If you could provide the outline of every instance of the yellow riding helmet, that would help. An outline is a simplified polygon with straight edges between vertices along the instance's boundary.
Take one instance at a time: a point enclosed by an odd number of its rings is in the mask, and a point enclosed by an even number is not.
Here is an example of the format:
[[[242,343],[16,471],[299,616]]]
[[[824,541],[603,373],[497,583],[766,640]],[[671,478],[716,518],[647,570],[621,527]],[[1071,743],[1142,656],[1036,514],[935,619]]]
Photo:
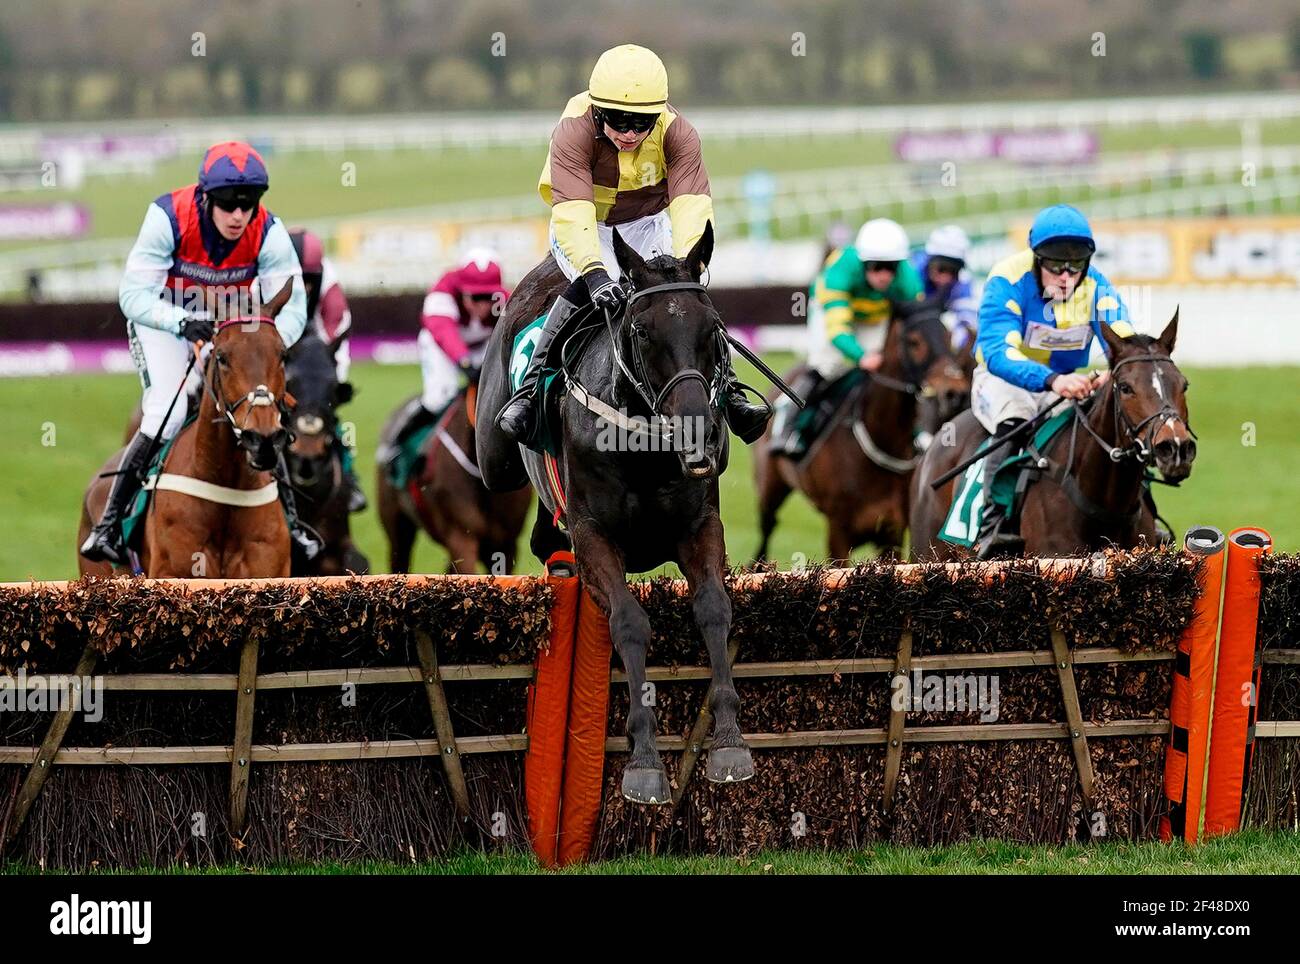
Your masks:
[[[599,107],[639,113],[659,113],[664,110],[668,96],[668,81],[666,68],[658,56],[651,50],[634,44],[624,44],[606,51],[599,58],[591,74],[588,93],[593,104]]]

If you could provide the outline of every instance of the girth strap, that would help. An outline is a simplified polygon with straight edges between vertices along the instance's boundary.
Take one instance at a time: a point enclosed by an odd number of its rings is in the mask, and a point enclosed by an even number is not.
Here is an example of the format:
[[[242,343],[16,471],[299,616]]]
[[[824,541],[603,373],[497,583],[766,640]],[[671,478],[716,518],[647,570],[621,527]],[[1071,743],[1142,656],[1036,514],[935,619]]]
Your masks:
[[[218,485],[187,476],[169,473],[162,473],[145,480],[141,487],[146,490],[165,491],[175,491],[211,502],[236,507],[255,507],[268,504],[278,499],[278,483],[273,479],[264,486],[256,489],[239,489]]]

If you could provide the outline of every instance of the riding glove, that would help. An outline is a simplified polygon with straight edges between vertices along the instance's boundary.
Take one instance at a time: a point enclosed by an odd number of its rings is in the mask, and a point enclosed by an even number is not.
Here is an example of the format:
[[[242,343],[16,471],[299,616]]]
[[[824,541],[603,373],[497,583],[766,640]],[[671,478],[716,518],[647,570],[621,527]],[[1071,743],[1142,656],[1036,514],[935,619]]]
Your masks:
[[[627,295],[622,286],[613,280],[603,268],[596,268],[586,273],[583,277],[588,289],[592,303],[598,308],[604,309],[612,312],[616,311],[627,301]]]
[[[180,335],[187,340],[197,343],[212,341],[214,330],[213,322],[208,318],[188,316],[182,320]]]

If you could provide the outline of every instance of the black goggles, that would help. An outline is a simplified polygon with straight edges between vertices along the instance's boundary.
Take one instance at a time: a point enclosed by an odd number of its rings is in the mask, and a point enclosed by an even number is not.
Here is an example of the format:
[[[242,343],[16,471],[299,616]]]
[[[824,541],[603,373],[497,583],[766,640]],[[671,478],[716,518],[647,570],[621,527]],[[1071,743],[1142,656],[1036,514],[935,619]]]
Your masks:
[[[933,256],[929,263],[931,268],[935,271],[954,275],[958,275],[964,266],[964,262],[954,259],[941,256]]]
[[[1040,258],[1041,267],[1049,273],[1058,275],[1065,273],[1073,275],[1082,275],[1087,267],[1088,259],[1062,259]]]
[[[876,271],[882,271],[896,274],[899,269],[899,262],[891,261],[868,261],[865,265],[865,270],[869,272]]]
[[[608,109],[600,109],[601,121],[620,134],[632,132],[643,133],[650,131],[658,121],[659,114],[653,114],[623,111]]]
[[[215,207],[227,212],[244,211],[254,212],[260,203],[261,191],[246,189],[218,189],[208,192],[208,196]]]

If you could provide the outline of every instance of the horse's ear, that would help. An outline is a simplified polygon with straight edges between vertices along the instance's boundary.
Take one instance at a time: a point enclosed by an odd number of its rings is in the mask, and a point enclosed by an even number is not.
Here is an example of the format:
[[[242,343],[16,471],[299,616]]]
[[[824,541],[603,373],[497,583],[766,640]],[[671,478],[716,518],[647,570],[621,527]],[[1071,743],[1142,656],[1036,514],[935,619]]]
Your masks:
[[[693,278],[698,281],[702,277],[704,269],[708,266],[713,252],[714,238],[711,221],[707,221],[700,237],[687,254],[685,258],[685,262]]]
[[[1179,318],[1180,306],[1175,309],[1173,316],[1159,337],[1158,342],[1171,357],[1176,341]]]
[[[334,403],[336,406],[348,403],[354,398],[355,392],[353,385],[349,382],[340,382],[335,386]]]
[[[1102,322],[1100,325],[1100,329],[1108,350],[1106,354],[1113,360],[1117,355],[1122,353],[1125,349],[1127,344],[1126,340],[1113,330],[1109,324]]]
[[[296,408],[297,404],[296,398],[286,389],[283,396],[284,404],[290,409]]]
[[[646,271],[646,263],[637,252],[623,240],[616,226],[612,231],[612,245],[618,267],[623,275],[630,277],[635,273],[642,273]]]
[[[336,356],[339,349],[349,334],[346,330],[339,333],[331,340],[326,344],[332,356]]]
[[[264,316],[274,319],[287,303],[292,295],[294,280],[291,276],[273,298],[263,306]]]

